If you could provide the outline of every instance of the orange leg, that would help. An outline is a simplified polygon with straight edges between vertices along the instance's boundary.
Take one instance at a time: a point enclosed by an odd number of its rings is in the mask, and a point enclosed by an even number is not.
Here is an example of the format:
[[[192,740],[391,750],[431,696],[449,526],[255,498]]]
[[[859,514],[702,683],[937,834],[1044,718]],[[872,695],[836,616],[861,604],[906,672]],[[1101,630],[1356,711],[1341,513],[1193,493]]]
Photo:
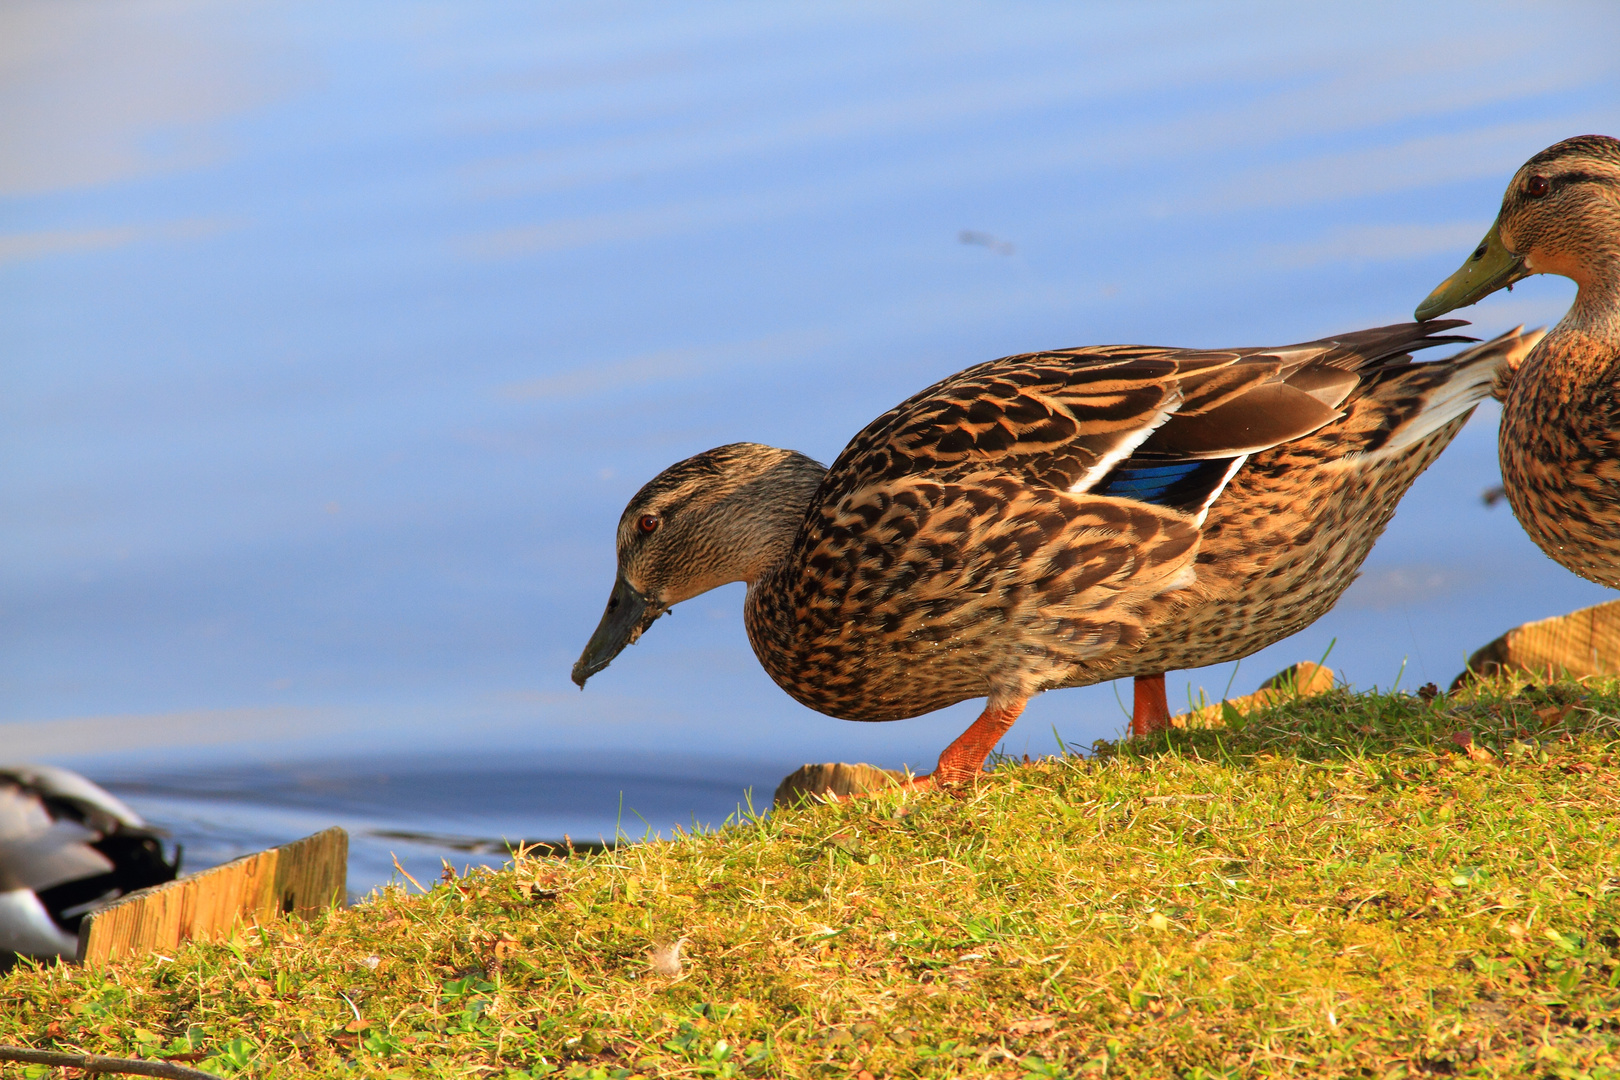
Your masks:
[[[913,779],[912,787],[927,788],[969,781],[982,772],[983,762],[1005,733],[1012,727],[1024,708],[1026,701],[1021,699],[1006,707],[999,709],[987,708],[968,729],[944,750],[933,774]]]
[[[1132,736],[1140,736],[1169,728],[1171,724],[1165,686],[1165,675],[1137,676],[1134,681],[1134,706],[1131,727]]]

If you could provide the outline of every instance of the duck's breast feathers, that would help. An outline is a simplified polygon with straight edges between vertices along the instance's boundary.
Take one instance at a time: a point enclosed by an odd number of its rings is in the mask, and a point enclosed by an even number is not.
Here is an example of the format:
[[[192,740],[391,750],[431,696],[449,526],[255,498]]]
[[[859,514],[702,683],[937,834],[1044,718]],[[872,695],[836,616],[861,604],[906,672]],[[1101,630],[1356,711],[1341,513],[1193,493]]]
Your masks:
[[[1066,678],[1075,664],[1096,661],[1142,642],[1150,600],[1194,585],[1198,530],[1185,514],[1132,500],[1072,494],[995,473],[944,482],[916,475],[861,486],[838,504],[813,508],[809,540],[780,581],[749,593],[746,624],[757,653],[776,681],[807,706],[848,719],[891,721],[990,692],[1026,696]]]

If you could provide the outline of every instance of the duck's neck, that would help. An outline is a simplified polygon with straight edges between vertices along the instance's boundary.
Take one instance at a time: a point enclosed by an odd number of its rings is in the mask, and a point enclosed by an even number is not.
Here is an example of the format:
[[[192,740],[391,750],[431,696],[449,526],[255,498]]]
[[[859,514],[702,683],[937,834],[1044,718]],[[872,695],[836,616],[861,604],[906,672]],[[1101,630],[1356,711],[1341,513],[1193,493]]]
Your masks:
[[[1620,350],[1620,252],[1614,252],[1594,261],[1585,268],[1586,272],[1578,280],[1578,294],[1570,309],[1555,328],[1554,335],[1581,335]]]
[[[1620,262],[1616,262],[1613,275],[1600,266],[1578,280],[1578,296],[1567,313],[1526,358],[1512,379],[1515,390],[1510,393],[1510,400],[1518,400],[1520,408],[1530,408],[1525,403],[1533,398],[1543,403],[1535,408],[1573,409],[1578,413],[1588,413],[1593,394],[1610,392],[1620,370]]]
[[[1620,187],[1611,184],[1592,187],[1593,200],[1586,205],[1576,222],[1536,245],[1525,255],[1525,266],[1533,272],[1558,274],[1575,280],[1579,292],[1571,308],[1552,333],[1556,336],[1586,337],[1588,344],[1605,344],[1611,348],[1620,348]]]
[[[786,561],[826,468],[802,454],[781,450],[781,457],[737,486],[714,510],[717,527],[708,531],[714,542],[724,549],[715,552],[716,561],[728,566],[727,580],[743,580],[751,588],[772,570]]]

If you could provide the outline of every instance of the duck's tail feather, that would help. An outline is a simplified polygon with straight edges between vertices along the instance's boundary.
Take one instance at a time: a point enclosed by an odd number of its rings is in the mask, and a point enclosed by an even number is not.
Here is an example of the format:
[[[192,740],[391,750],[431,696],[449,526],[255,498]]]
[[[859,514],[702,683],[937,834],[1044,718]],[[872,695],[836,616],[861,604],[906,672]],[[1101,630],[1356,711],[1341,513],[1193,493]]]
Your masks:
[[[1384,435],[1353,456],[1364,464],[1369,458],[1401,454],[1473,409],[1501,385],[1546,332],[1542,329],[1525,332],[1521,326],[1486,342],[1474,346],[1444,360],[1391,368],[1387,377],[1368,387],[1368,395],[1385,399],[1390,410]]]

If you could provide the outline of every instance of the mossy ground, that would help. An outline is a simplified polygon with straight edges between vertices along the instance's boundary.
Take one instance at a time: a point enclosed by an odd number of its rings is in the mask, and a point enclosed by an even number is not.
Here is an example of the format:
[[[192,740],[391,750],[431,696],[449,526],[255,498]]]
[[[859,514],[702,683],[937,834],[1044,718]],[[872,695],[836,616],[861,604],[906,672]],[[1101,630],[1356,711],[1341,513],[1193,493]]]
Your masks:
[[[426,894],[398,886],[310,923],[291,921],[97,972],[58,966],[18,970],[0,980],[0,1042],[117,1055],[208,1054],[201,1067],[244,1076],[579,1077],[677,1076],[976,1077],[1501,1076],[1620,1077],[1620,686],[1497,686],[1437,699],[1340,691],[1131,746],[1100,745],[1092,756],[1005,764],[970,790],[805,807],[718,831],[571,859],[520,859],[508,869],[448,879]],[[685,971],[674,979],[650,970],[648,949],[685,937]]]

